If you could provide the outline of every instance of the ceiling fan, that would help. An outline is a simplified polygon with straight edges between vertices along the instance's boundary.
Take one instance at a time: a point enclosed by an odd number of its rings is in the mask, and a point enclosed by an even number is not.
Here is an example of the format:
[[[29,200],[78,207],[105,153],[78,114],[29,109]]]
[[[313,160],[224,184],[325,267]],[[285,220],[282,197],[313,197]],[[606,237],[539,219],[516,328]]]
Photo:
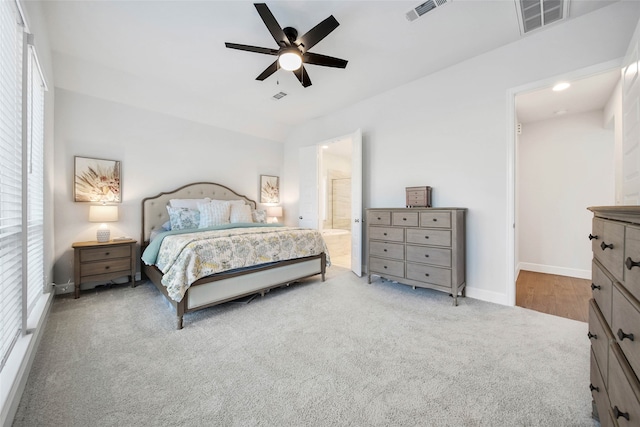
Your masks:
[[[280,68],[293,72],[303,86],[307,87],[311,85],[310,79],[302,63],[339,68],[345,68],[348,61],[341,59],[309,52],[309,50],[339,26],[337,20],[331,15],[299,38],[297,30],[291,27],[281,28],[273,15],[265,3],[255,3],[254,5],[267,28],[278,45],[278,49],[259,47],[226,42],[224,46],[228,48],[276,56],[279,58],[263,71],[256,79],[262,81],[274,73]]]

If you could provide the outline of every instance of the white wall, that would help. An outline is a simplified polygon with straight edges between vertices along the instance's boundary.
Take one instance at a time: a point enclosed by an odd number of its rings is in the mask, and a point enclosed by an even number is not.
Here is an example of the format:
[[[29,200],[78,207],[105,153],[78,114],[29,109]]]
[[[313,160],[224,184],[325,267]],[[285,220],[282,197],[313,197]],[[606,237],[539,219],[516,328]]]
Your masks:
[[[590,278],[592,253],[587,237],[591,229],[592,213],[585,208],[589,206],[613,205],[615,192],[614,161],[614,130],[603,127],[603,110],[523,124],[522,133],[519,137],[516,197],[519,215],[516,220],[518,236],[520,269],[575,277]]]
[[[288,210],[297,212],[298,174],[298,148],[351,132],[359,127],[363,130],[364,174],[364,207],[404,207],[404,187],[412,185],[429,185],[434,188],[433,199],[434,206],[456,206],[468,208],[467,229],[467,274],[468,296],[508,304],[513,283],[507,283],[508,271],[514,268],[506,263],[514,249],[508,239],[509,213],[513,206],[508,206],[509,150],[513,136],[508,134],[509,122],[513,122],[513,112],[508,111],[507,93],[512,88],[622,57],[640,15],[640,2],[621,2],[582,17],[525,37],[519,41],[482,55],[324,117],[307,122],[296,128],[287,139],[285,153],[283,199]]]
[[[74,155],[122,161],[122,202],[119,206],[119,221],[111,225],[112,236],[126,235],[139,239],[141,230],[141,199],[177,188],[185,184],[198,181],[217,182],[258,201],[259,174],[281,175],[283,152],[282,144],[217,128],[56,88],[55,167],[54,201],[55,205],[55,283],[66,283],[70,278],[73,283],[73,252],[71,246],[72,242],[95,240],[97,225],[88,221],[89,204],[73,202]]]

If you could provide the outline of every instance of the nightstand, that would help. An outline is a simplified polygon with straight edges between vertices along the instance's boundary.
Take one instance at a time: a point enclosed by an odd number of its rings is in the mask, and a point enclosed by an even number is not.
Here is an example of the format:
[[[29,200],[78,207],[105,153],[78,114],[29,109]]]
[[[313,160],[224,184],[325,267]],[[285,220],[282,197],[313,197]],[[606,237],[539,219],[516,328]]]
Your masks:
[[[74,270],[75,298],[79,298],[80,292],[80,285],[84,283],[110,280],[116,278],[126,276],[130,276],[131,286],[134,287],[135,283],[136,255],[136,247],[137,241],[132,239],[100,243],[96,241],[80,242],[76,242],[72,244],[74,251]]]

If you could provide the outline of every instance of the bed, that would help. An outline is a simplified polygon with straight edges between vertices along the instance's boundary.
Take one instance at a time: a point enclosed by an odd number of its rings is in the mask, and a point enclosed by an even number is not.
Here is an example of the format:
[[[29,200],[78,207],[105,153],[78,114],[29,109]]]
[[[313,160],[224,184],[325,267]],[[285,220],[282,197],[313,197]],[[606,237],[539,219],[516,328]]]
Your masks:
[[[245,229],[236,229],[234,225],[222,226],[225,231],[218,231],[218,226],[212,229],[172,231],[166,232],[169,215],[167,207],[170,202],[174,203],[176,199],[187,202],[191,199],[236,202],[240,200],[250,207],[253,214],[260,212],[256,202],[220,184],[205,182],[199,182],[186,185],[174,190],[143,199],[142,204],[141,268],[143,276],[149,279],[174,307],[176,316],[176,329],[182,329],[184,314],[251,295],[264,294],[274,288],[290,284],[319,274],[324,283],[326,267],[330,263],[324,242],[318,231],[270,224],[238,224]],[[201,277],[189,273],[189,278],[178,279],[183,283],[163,285],[164,271],[169,275],[166,265],[161,265],[160,260],[170,257],[161,254],[165,246],[171,246],[171,239],[182,239],[184,245],[193,251],[207,243],[199,244],[193,241],[208,233],[213,234],[224,234],[225,238],[232,239],[231,235],[241,234],[243,239],[259,239],[254,234],[270,234],[272,241],[277,232],[277,239],[285,242],[284,232],[296,236],[303,236],[308,242],[320,238],[322,248],[318,240],[295,257],[288,250],[282,254],[283,260],[276,254],[271,254],[271,260],[261,256],[256,265],[234,268],[233,263],[210,260],[198,261],[198,265],[216,266],[211,271],[224,270]],[[157,265],[149,255],[154,246],[159,248]],[[179,235],[165,236],[174,233]],[[173,249],[178,254],[179,249]]]

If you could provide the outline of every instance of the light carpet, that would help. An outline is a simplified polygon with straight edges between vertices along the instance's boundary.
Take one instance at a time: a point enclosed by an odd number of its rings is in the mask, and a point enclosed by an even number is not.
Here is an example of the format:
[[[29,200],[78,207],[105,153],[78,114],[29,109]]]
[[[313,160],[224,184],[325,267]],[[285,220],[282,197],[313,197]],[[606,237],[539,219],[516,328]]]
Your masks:
[[[593,426],[589,385],[589,347],[587,324],[515,307],[507,307],[462,297],[455,308],[448,294],[377,280],[372,284],[341,267],[330,267],[324,284],[317,278],[271,292],[247,304],[229,303],[185,316],[185,329],[174,331],[174,313],[151,283],[144,283],[134,288],[116,286],[83,293],[80,299],[57,297],[13,426],[493,426]]]

